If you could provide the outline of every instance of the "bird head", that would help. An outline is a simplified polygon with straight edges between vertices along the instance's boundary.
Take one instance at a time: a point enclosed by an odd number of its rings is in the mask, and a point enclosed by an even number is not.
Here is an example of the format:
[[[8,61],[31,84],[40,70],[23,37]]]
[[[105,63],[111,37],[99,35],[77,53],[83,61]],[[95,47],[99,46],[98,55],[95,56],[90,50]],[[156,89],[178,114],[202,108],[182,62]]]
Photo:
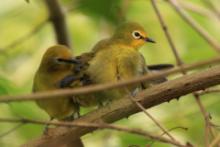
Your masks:
[[[117,28],[113,36],[112,35],[112,40],[119,41],[119,42],[132,47],[137,49],[138,48],[144,45],[146,42],[155,43],[155,41],[153,39],[149,38],[146,32],[142,26],[137,23],[131,22],[127,22],[125,23],[124,23]]]
[[[65,46],[61,45],[55,45],[55,46],[48,48],[43,57],[41,62],[40,69],[45,71],[47,72],[51,72],[63,70],[69,70],[72,66],[72,64],[77,64],[77,62],[75,58],[74,60],[71,52],[70,49]]]

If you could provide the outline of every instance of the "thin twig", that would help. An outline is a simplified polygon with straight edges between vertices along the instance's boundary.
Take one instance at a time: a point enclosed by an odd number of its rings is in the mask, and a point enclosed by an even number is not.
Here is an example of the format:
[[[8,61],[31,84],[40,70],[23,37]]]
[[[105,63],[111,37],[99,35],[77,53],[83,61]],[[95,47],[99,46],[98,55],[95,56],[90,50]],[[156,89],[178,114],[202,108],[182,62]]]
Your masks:
[[[211,1],[212,0],[203,0],[204,3],[207,4],[211,11],[212,10],[214,13],[218,18],[220,21],[220,12],[214,5]]]
[[[194,96],[199,107],[202,114],[204,118],[205,124],[205,146],[208,147],[209,143],[209,137],[211,132],[210,117],[208,113],[206,111],[202,103],[201,102],[200,98],[198,94],[194,93]]]
[[[209,147],[215,147],[219,142],[220,144],[220,134],[218,134],[216,138],[210,143]]]
[[[199,4],[194,4],[188,1],[179,1],[179,5],[180,5],[185,9],[198,14],[204,16],[208,17],[206,18],[211,18],[219,20],[218,17],[216,17],[211,10],[208,10],[208,9],[198,5]]]
[[[9,44],[4,47],[1,48],[4,48],[0,50],[0,53],[4,53],[5,52],[9,50],[7,49],[11,49],[27,40],[30,38],[42,29],[48,21],[49,20],[45,20],[43,21],[36,26],[29,32],[16,40]]]
[[[8,135],[16,130],[24,125],[24,123],[21,123],[19,124],[5,132],[1,134],[0,133],[0,138],[2,138]]]
[[[169,132],[173,131],[177,129],[181,129],[185,131],[189,130],[187,129],[189,128],[178,126],[170,129],[168,129]],[[160,135],[163,136],[165,134],[163,133]]]
[[[182,68],[183,62],[180,57],[175,46],[170,34],[169,33],[166,25],[160,13],[158,8],[157,7],[155,0],[151,0],[152,4],[157,15],[162,28],[163,28],[163,29],[168,41],[173,53],[174,53],[174,55],[178,65],[179,65],[181,69]],[[205,130],[206,130],[205,137],[205,142],[207,147],[208,143],[209,130],[211,130],[211,125],[210,127],[209,119],[206,114],[207,114],[204,107],[201,102],[199,97],[200,96],[194,93],[193,94],[194,96],[198,105],[199,105],[201,111],[204,117],[206,125]],[[183,75],[185,75],[188,73],[183,69],[182,71]]]
[[[213,89],[207,89],[200,92],[196,92],[200,95],[211,94],[216,93],[220,93],[220,89],[216,89],[212,88]]]
[[[220,58],[218,57],[213,59],[199,62],[187,65],[183,65],[182,69],[177,67],[166,71],[150,74],[152,75],[146,75],[136,78],[129,80],[124,81],[120,81],[116,83],[112,83],[102,84],[87,86],[81,88],[67,89],[57,90],[44,92],[40,92],[32,94],[20,95],[9,96],[9,95],[0,96],[0,103],[7,102],[23,101],[27,101],[43,99],[49,99],[56,98],[62,96],[69,96],[92,93],[99,91],[112,89],[116,88],[123,87],[130,85],[136,84],[144,81],[148,81],[162,77],[172,74],[177,73],[183,70],[191,70],[196,68],[200,68],[206,66],[211,66],[212,64],[216,64],[220,62]]]
[[[23,118],[24,119],[16,119],[4,118],[0,118],[0,122],[3,123],[21,123],[25,124],[29,123],[43,125],[47,125],[47,124],[56,126],[69,127],[82,127],[91,128],[106,129],[110,129],[114,130],[121,131],[138,135],[142,136],[148,139],[151,139],[166,143],[172,144],[181,147],[186,147],[186,146],[168,139],[167,139],[163,137],[159,137],[151,134],[143,130],[139,129],[125,128],[127,127],[122,126],[114,125],[103,123],[97,123],[79,122],[59,122],[43,121],[27,119]]]
[[[171,128],[166,131],[170,132],[173,131],[177,129],[181,129],[187,131],[189,129],[185,127],[178,126],[178,127]],[[156,141],[151,141],[153,142],[149,143],[149,147],[151,147],[155,142]],[[161,136],[165,135],[164,131],[160,136]]]
[[[158,18],[161,26],[164,32],[168,42],[171,48],[173,53],[175,54],[173,55],[177,58],[175,58],[177,63],[177,65],[182,65],[182,62],[177,52],[175,45],[172,40],[171,36],[168,31],[168,29],[160,13],[158,8],[157,7],[156,2],[155,0],[151,0],[151,3]]]
[[[166,0],[176,11],[194,30],[200,34],[200,36],[204,38],[213,48],[214,49],[219,53],[220,51],[220,45],[217,40],[208,33],[208,31],[207,31],[189,15],[185,11],[177,2],[176,0]]]
[[[129,95],[130,96],[128,96],[131,101],[139,108],[141,109],[139,110],[142,110],[146,116],[147,116],[160,128],[163,132],[165,134],[169,137],[170,137],[170,139],[176,142],[178,141],[163,127],[150,113],[148,113],[146,109],[137,101],[136,101],[130,91],[126,88],[125,89]]]

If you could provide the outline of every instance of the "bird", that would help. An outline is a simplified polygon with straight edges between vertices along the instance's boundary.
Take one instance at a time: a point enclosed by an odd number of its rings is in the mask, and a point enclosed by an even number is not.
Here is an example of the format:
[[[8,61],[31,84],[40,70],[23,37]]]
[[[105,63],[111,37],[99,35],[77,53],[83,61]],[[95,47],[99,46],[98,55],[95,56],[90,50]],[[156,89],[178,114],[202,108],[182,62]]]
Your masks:
[[[112,82],[116,82],[120,80],[125,80],[134,78],[152,72],[168,69],[174,66],[171,64],[167,64],[147,65],[143,56],[138,50],[142,46],[147,42],[154,43],[156,42],[153,39],[149,38],[146,32],[142,26],[137,23],[131,22],[126,22],[121,25],[116,29],[114,34],[110,37],[102,40],[95,44],[91,51],[78,56],[76,58],[84,61],[85,67],[78,74],[74,72],[73,74],[64,78],[61,82],[64,87],[66,86],[74,88],[94,84],[100,84]],[[114,99],[120,98],[127,94],[128,91],[132,94],[138,89],[138,90],[147,88],[149,85],[161,83],[167,81],[166,77],[164,77],[144,83],[126,87],[130,90],[124,90],[124,88],[109,90],[98,92],[91,94],[85,94],[73,98],[83,107],[97,106],[102,106]]]
[[[43,56],[39,67],[34,77],[33,84],[33,93],[38,92],[56,90],[62,88],[60,84],[60,81],[65,77],[71,74],[72,76],[72,72],[73,68],[78,69],[76,65],[80,65],[79,61],[74,58],[73,57],[71,52],[69,48],[63,45],[54,45],[46,50],[45,54]],[[70,97],[64,98],[66,97],[58,97],[54,99],[40,100],[36,100],[37,105],[46,112],[47,112],[50,117],[50,120],[55,119],[59,120],[60,121],[70,121],[74,119],[76,118],[74,117],[79,117],[79,104],[73,101],[74,100]],[[73,145],[74,143],[73,147],[82,147],[84,146],[80,138],[75,140],[74,139]],[[44,132],[47,136],[48,130],[48,125],[47,125]]]
[[[61,79],[66,76],[72,74],[72,69],[74,65],[72,65],[78,63],[73,57],[71,51],[66,46],[60,45],[56,45],[47,49],[47,50],[43,56],[41,63],[35,75],[33,83],[33,92],[48,91],[59,89],[60,87],[59,83]],[[56,99],[40,100],[36,100],[37,105],[42,109],[47,112],[51,119],[55,118],[61,120],[68,119],[66,118],[72,117],[73,114],[78,113],[79,109],[78,105],[76,103],[72,102],[72,98],[58,98]],[[73,63],[74,64],[69,64],[69,63]]]
[[[149,37],[145,30],[142,26],[137,23],[133,22],[125,22],[120,25],[115,31],[111,37],[104,39],[100,41],[94,46],[90,52],[94,56],[88,60],[87,59],[88,65],[84,70],[82,76],[88,78],[84,81],[90,81],[88,82],[83,82],[84,80],[83,78],[80,79],[82,83],[86,83],[79,86],[82,86],[94,84],[101,84],[115,82],[122,80],[128,80],[146,74],[148,74],[149,70],[143,56],[139,51],[139,48],[143,46],[146,42],[155,43],[155,41]],[[110,90],[106,90],[89,94],[77,96],[77,102],[83,107],[96,106],[94,105],[102,106],[110,102],[115,99],[121,98],[129,93],[126,91],[128,91],[132,94],[139,89],[143,88],[142,84],[135,84],[137,85],[128,86],[126,88],[119,88]],[[76,85],[74,80],[72,83],[73,87]],[[63,82],[64,81],[68,81],[68,78],[64,78]],[[149,86],[145,82],[145,88]],[[73,78],[75,75],[73,73]]]
[[[73,87],[71,88],[79,87],[83,86],[88,85],[90,84],[90,80],[88,76],[85,73],[89,66],[89,62],[94,56],[95,55],[94,52],[87,52],[75,57],[75,59],[78,63],[79,64],[74,64],[76,65],[72,67],[72,74],[66,76],[59,82],[60,88],[62,88],[69,87],[67,88]]]

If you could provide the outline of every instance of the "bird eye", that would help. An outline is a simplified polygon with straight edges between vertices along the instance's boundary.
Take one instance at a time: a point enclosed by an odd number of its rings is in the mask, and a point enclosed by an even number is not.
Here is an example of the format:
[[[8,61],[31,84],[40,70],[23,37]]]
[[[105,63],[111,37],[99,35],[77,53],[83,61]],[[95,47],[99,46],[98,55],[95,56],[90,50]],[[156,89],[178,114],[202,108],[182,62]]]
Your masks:
[[[81,61],[79,59],[73,58],[68,59],[62,58],[55,58],[55,62],[59,64],[81,64]]]
[[[140,32],[138,31],[134,31],[133,30],[132,35],[135,39],[141,39],[141,37],[142,37]]]
[[[57,57],[58,58],[54,58],[54,62],[58,64],[63,64],[62,59]]]

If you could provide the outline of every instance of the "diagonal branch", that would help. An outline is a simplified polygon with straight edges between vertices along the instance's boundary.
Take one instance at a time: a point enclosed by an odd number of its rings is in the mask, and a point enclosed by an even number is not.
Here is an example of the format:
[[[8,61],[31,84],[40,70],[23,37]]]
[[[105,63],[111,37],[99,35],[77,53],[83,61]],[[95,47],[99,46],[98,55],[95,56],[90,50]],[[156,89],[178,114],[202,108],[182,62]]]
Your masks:
[[[0,138],[2,138],[6,136],[15,131],[24,125],[26,123],[19,123],[19,124],[15,126],[7,131],[1,134],[0,133]]]
[[[49,15],[50,15],[49,17],[51,21],[54,28],[55,33],[56,35],[57,43],[61,44],[66,45],[69,47],[71,47],[70,39],[69,36],[66,21],[64,11],[63,11],[61,6],[58,0],[45,0],[46,6],[48,7]]]
[[[173,80],[154,86],[139,93],[135,99],[137,101],[141,103],[145,108],[149,108],[171,100],[198,90],[201,90],[215,85],[220,84],[220,67],[216,67],[205,71],[184,76],[177,79]],[[107,123],[112,123],[123,118],[125,118],[135,113],[140,112],[140,109],[138,108],[131,102],[129,98],[125,97],[114,101],[110,104],[97,110],[91,112],[74,121],[75,122],[87,122],[100,123],[104,122]],[[52,136],[44,136],[25,145],[29,147],[42,146],[52,146],[56,145],[57,146],[64,145],[70,141],[91,132],[95,130],[94,128],[81,128],[83,127],[67,128],[60,127],[55,129]]]
[[[185,11],[178,3],[177,0],[166,0],[176,11],[194,30],[198,32],[197,33],[207,41],[213,48],[214,49],[219,53],[220,51],[220,45],[217,40],[208,33],[208,31],[207,31],[189,15]]]
[[[169,44],[175,57],[176,57],[175,60],[176,58],[177,65],[181,66],[183,64],[180,58],[175,45],[172,40],[171,36],[168,30],[168,28],[165,23],[165,21],[164,21],[162,16],[158,8],[157,7],[156,2],[155,0],[151,0],[151,3],[156,14],[160,23],[161,27],[163,30]]]
[[[135,100],[133,95],[129,93],[131,92],[128,91],[128,89],[124,88],[126,89],[129,94],[128,98],[138,107],[141,108],[139,109],[143,111],[142,112],[152,120],[163,132],[165,134],[169,137],[170,137],[170,139],[177,142],[179,141],[175,141],[177,140],[164,128],[153,116],[146,110],[145,110],[144,106],[142,106],[139,102]]]
[[[214,13],[218,18],[219,20],[220,18],[220,12],[215,6],[211,0],[203,0],[204,3],[207,4],[211,11],[212,10]]]
[[[42,29],[48,21],[47,19],[45,20],[44,20],[36,26],[29,32],[23,36],[22,36],[16,40],[9,44],[4,47],[1,48],[3,49],[0,49],[0,53],[4,53],[8,51],[8,49],[14,48],[16,46],[22,43],[30,38]]]
[[[197,4],[194,4],[188,1],[179,1],[179,4],[185,9],[198,14],[206,17],[209,18],[220,20],[212,11]]]
[[[217,144],[219,147],[220,143],[219,145],[220,141],[220,134],[218,134],[218,136],[210,143],[209,147],[215,147]]]
[[[159,21],[163,29],[169,43],[175,56],[175,58],[177,62],[177,63],[180,67],[181,68],[182,68],[183,62],[180,57],[177,51],[177,50],[174,45],[173,40],[172,40],[170,35],[167,29],[165,28],[167,28],[163,19],[160,13],[158,8],[157,7],[155,0],[151,0],[152,4],[157,15],[159,19]],[[205,109],[201,102],[200,97],[198,94],[194,93],[193,92],[193,96],[194,96],[199,107],[201,112],[203,115],[205,122],[205,142],[206,146],[208,146],[209,138],[208,140],[209,136],[209,135],[212,131],[211,132],[210,118],[209,120],[208,114]],[[185,75],[188,73],[183,69],[182,71],[183,75]],[[176,9],[179,10],[181,12],[179,7]],[[184,12],[183,10],[182,14]]]

